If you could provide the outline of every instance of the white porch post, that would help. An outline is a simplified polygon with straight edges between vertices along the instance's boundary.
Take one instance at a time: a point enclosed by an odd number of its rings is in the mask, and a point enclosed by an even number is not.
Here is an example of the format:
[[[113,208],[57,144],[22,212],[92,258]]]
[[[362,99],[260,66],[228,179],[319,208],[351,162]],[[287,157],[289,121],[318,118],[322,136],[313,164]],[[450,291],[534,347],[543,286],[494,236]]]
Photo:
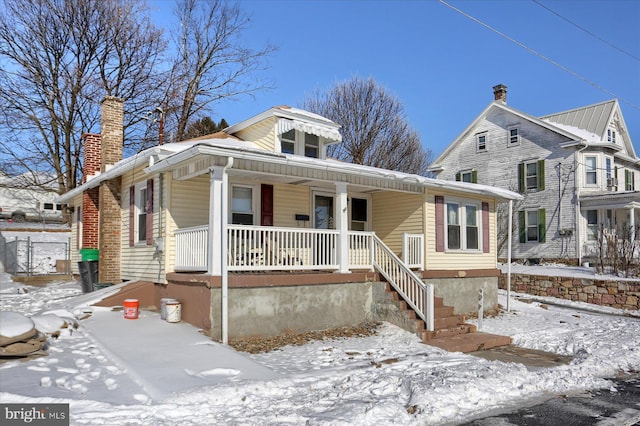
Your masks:
[[[349,273],[349,248],[348,225],[347,185],[345,182],[338,182],[336,185],[336,226],[339,232],[338,241],[338,248],[337,252],[338,256],[338,262],[339,268],[337,272],[342,273]]]
[[[227,201],[223,199],[223,183],[224,167],[218,166],[214,166],[209,169],[210,179],[209,225],[207,255],[207,275],[220,276],[222,272],[222,263],[220,253],[222,246],[222,228],[221,230],[223,207],[227,206]]]
[[[508,224],[507,261],[507,312],[510,312],[511,286],[511,272],[512,250],[512,240],[513,200],[509,200]]]
[[[636,232],[635,227],[635,211],[634,207],[630,207],[630,240],[631,242],[635,241]]]

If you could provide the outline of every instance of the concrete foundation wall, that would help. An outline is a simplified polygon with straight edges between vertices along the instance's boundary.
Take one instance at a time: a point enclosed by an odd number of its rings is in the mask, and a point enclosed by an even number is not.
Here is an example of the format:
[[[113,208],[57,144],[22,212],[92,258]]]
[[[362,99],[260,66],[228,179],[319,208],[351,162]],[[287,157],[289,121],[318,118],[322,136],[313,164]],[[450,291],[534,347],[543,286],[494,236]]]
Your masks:
[[[371,318],[372,292],[372,282],[358,283],[249,288],[229,288],[229,338],[237,338],[259,336],[275,336],[289,332],[298,333],[359,324]],[[219,289],[211,289],[212,317],[211,336],[215,339],[221,337],[221,319],[220,314],[221,294]]]
[[[434,284],[435,290],[435,296],[443,298],[444,305],[454,307],[454,314],[469,314],[478,312],[478,300],[479,290],[482,288],[484,292],[483,297],[484,303],[484,307],[483,311],[488,313],[497,311],[498,307],[497,293],[498,287],[498,277],[468,277],[466,278],[439,278],[426,280],[426,282]]]

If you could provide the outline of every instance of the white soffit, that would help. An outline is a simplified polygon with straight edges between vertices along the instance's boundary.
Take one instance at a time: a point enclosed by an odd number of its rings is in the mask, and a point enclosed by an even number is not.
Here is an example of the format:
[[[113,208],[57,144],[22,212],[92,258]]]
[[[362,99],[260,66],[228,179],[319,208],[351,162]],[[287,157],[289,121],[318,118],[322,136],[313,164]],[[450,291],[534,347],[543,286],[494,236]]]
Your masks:
[[[277,128],[278,136],[293,129],[306,133],[309,133],[335,141],[342,142],[342,137],[338,130],[328,127],[312,123],[280,118],[277,124]]]

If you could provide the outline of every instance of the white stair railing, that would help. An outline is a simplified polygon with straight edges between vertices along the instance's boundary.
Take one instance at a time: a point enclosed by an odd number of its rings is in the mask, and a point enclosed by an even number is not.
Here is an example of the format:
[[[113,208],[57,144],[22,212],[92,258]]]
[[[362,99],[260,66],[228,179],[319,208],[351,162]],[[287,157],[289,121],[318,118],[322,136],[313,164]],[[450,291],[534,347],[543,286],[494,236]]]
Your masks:
[[[434,331],[434,290],[432,284],[426,284],[403,262],[374,234],[372,238],[374,250],[374,266],[378,271],[390,284],[425,323],[427,331]]]

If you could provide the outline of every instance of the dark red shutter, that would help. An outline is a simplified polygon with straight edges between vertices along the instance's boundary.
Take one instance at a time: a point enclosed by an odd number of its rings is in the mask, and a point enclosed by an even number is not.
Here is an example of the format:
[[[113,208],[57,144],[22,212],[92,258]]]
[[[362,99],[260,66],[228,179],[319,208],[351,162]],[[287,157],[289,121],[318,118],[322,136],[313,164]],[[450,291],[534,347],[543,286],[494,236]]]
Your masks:
[[[149,245],[153,244],[153,203],[153,179],[149,179],[147,182],[147,188],[146,211],[146,244]]]
[[[261,184],[261,226],[273,226],[273,185]]]
[[[486,202],[482,202],[482,218],[481,216],[482,224],[482,229],[483,253],[490,253],[490,243],[489,220],[489,204]]]
[[[435,217],[436,227],[435,231],[436,241],[436,252],[444,252],[445,250],[444,231],[445,233],[445,213],[444,196],[435,196]]]
[[[131,247],[135,245],[135,187],[131,186],[129,190],[129,246]]]

